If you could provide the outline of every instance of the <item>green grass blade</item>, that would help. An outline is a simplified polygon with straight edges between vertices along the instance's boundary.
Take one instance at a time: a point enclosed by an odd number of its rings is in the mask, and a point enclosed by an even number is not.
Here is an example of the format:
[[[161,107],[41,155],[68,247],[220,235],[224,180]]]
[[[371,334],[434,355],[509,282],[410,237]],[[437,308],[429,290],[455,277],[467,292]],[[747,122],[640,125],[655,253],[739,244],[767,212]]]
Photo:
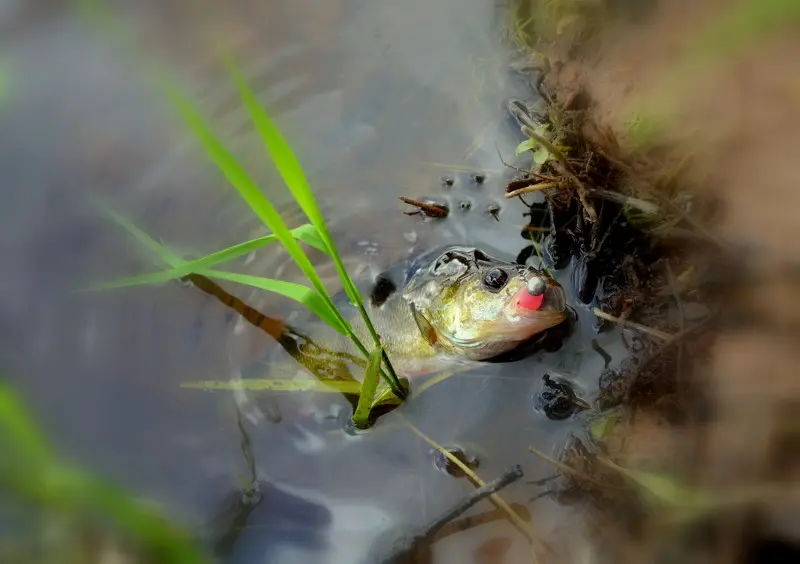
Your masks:
[[[52,450],[46,438],[40,432],[27,411],[15,393],[5,385],[0,384],[0,427],[3,431],[3,435],[10,437],[20,453],[28,458],[45,459],[52,456]],[[2,455],[7,458],[12,454],[7,452]]]
[[[4,452],[0,469],[0,485],[10,488],[27,499],[48,509],[63,511],[72,517],[76,511],[86,512],[99,510],[116,522],[118,526],[155,551],[163,562],[192,564],[204,561],[203,557],[191,544],[186,536],[172,529],[163,518],[122,490],[68,465],[58,459],[20,398],[6,385],[0,384],[0,436],[9,437],[18,450],[14,452]]]
[[[310,392],[359,394],[361,390],[361,383],[357,381],[337,380],[324,381],[314,380],[279,379],[244,379],[236,381],[201,381],[181,383],[180,388],[211,390],[236,390],[288,392]]]
[[[254,182],[233,156],[213,134],[201,116],[176,88],[168,87],[169,93],[181,115],[204,147],[208,155],[253,211],[279,240],[296,263],[315,288],[325,299],[330,300],[328,293],[310,261],[290,232],[280,215]],[[326,233],[320,232],[320,236],[325,240]],[[347,322],[342,319],[342,325]]]
[[[378,382],[378,376],[382,360],[383,350],[380,345],[371,352],[365,373],[357,406],[353,416],[353,423],[358,428],[363,429],[369,427],[369,421],[370,411],[377,388]]]
[[[287,141],[261,105],[234,65],[229,63],[229,71],[238,86],[243,103],[247,108],[267,150],[286,185],[308,218],[331,248],[331,255],[348,296],[353,303],[360,304],[363,300],[357,288],[347,274],[333,242],[322,214],[317,204],[302,167]]]
[[[129,232],[143,246],[160,257],[163,262],[173,267],[176,267],[186,262],[177,254],[160,244],[135,225],[129,220],[106,205],[101,203],[95,203],[118,224]]]
[[[404,402],[401,398],[397,397],[393,390],[389,387],[380,387],[378,392],[372,403],[371,409],[385,405],[399,405]],[[400,378],[401,387],[406,390],[410,389],[408,378]]]
[[[348,274],[338,252],[300,164],[290,146],[274,123],[260,104],[232,62],[228,62],[229,72],[239,89],[243,104],[247,108],[267,150],[283,180],[295,199],[327,245],[332,259],[349,300],[356,305],[373,339],[375,346],[379,346],[380,340],[363,306],[363,298]],[[386,354],[383,354],[389,374],[381,373],[398,396],[404,398],[406,394]],[[367,357],[367,350],[352,332],[352,338],[361,352]]]
[[[254,287],[283,295],[301,303],[336,330],[345,335],[349,334],[348,330],[340,321],[341,316],[329,302],[313,289],[301,284],[251,275],[209,269],[197,272],[211,278],[220,279]]]
[[[104,290],[141,285],[156,284],[183,277],[192,273],[199,273],[203,270],[234,259],[259,249],[277,240],[276,235],[267,235],[229,247],[193,261],[185,262],[171,269],[127,278],[98,285],[91,288],[93,290]],[[322,251],[327,253],[327,247],[319,236],[317,229],[308,223],[290,231],[294,237]]]
[[[243,102],[248,110],[255,125],[277,169],[290,191],[313,225],[318,228],[324,224],[324,219],[317,205],[302,167],[288,143],[256,98],[249,87],[233,64],[228,63],[229,71],[238,87]]]
[[[207,561],[190,540],[188,535],[171,527],[160,513],[142,503],[117,486],[107,483],[78,469],[74,469],[56,460],[44,466],[28,467],[0,475],[0,480],[27,499],[47,509],[60,512],[74,519],[75,512],[91,514],[99,511],[105,518],[111,520],[122,530],[150,550],[155,561],[173,564],[199,564]]]
[[[312,289],[304,285],[254,276],[209,269],[193,269],[192,272],[214,278],[226,280],[255,287],[280,294],[300,302],[320,318],[342,334],[349,335],[349,328],[342,324],[340,315],[329,300],[325,299]],[[129,220],[107,207],[102,206],[112,219],[128,231],[143,245],[161,258],[165,262],[174,268],[179,268],[188,263],[179,256],[154,240],[136,226]]]

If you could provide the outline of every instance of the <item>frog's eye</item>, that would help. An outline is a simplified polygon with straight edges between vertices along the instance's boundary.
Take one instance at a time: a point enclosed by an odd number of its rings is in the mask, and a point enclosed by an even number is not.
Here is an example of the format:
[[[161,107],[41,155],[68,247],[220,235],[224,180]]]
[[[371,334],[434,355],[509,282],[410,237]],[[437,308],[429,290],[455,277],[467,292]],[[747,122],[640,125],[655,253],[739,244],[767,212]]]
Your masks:
[[[503,268],[493,268],[484,275],[483,284],[485,288],[492,292],[496,292],[502,289],[507,283],[509,279],[508,273]]]

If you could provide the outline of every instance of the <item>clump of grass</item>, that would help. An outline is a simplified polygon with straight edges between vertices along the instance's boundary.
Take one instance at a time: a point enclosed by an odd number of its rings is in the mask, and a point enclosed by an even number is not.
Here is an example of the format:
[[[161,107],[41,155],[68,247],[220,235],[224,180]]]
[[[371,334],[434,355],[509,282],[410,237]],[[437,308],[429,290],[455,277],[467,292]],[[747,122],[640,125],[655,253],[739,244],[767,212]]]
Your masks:
[[[363,298],[347,272],[300,164],[288,143],[256,98],[234,65],[228,61],[227,66],[245,107],[284,183],[310,222],[290,230],[272,204],[232,154],[214,134],[204,118],[178,88],[168,83],[166,88],[169,98],[208,156],[251,209],[270,231],[270,235],[241,243],[190,262],[185,261],[156,243],[144,233],[122,217],[112,212],[112,217],[132,233],[146,246],[157,253],[171,268],[161,271],[103,284],[96,288],[110,288],[159,283],[193,274],[231,281],[275,292],[300,302],[327,324],[351,339],[363,356],[370,359],[370,352],[358,337],[349,322],[336,306],[314,267],[298,241],[302,241],[326,253],[333,262],[349,300],[358,310],[373,340],[373,348],[380,351],[375,373],[381,375],[396,398],[405,400],[408,390],[407,381],[398,378],[363,304]],[[263,277],[217,270],[212,267],[258,249],[275,241],[282,245],[307,278],[311,286]]]
[[[0,442],[3,446],[3,454],[0,461],[0,491],[7,489],[18,499],[45,510],[49,514],[61,515],[70,520],[95,518],[99,515],[113,523],[119,532],[126,534],[156,561],[168,564],[196,564],[207,560],[185,534],[171,527],[163,517],[151,507],[139,501],[123,490],[83,471],[60,459],[16,393],[6,384],[0,382]]]

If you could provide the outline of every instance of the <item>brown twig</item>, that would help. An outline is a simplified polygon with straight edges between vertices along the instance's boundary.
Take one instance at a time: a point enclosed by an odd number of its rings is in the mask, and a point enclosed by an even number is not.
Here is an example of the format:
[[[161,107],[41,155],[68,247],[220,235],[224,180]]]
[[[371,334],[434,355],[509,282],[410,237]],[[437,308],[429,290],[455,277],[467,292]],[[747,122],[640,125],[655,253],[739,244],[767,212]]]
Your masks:
[[[275,339],[280,342],[287,328],[283,321],[266,315],[248,305],[238,298],[229,293],[220,286],[207,277],[199,274],[192,273],[185,276],[180,280],[188,282],[194,287],[215,298],[224,305],[234,310],[252,325],[262,330]]]
[[[413,212],[403,212],[407,215],[416,215],[421,214],[427,217],[440,218],[446,218],[450,212],[446,206],[432,202],[425,202],[400,196],[399,199],[405,203],[414,206],[418,208],[418,210]]]
[[[401,415],[403,422],[407,427],[411,431],[445,456],[454,464],[459,467],[472,483],[477,487],[482,487],[486,485],[469,467],[446,449],[434,441]],[[518,514],[512,510],[510,507],[498,494],[494,493],[489,496],[490,501],[499,509],[505,512],[510,521],[521,534],[532,544],[536,543],[532,530],[529,524],[522,520]],[[536,554],[535,550],[533,554],[536,562]],[[545,547],[548,545],[542,543]]]
[[[586,197],[586,189],[583,184],[574,173],[572,173],[566,161],[560,161],[556,168],[575,185],[579,200],[585,210],[589,220],[594,224],[598,218],[596,211]]]
[[[593,308],[593,313],[600,318],[617,324],[621,326],[636,330],[664,341],[668,341],[673,338],[672,334],[662,331],[634,322],[622,319],[602,311],[598,308]]]
[[[505,194],[505,198],[509,199],[527,193],[538,192],[552,188],[556,188],[560,186],[560,182],[543,182],[545,183],[533,184],[528,184],[528,185],[514,190]]]
[[[529,186],[536,181],[531,177],[531,172],[526,171],[525,174],[528,175],[524,178],[515,179],[508,182],[505,189],[506,193],[509,193],[521,188]],[[539,179],[548,182],[558,182],[557,178],[539,174],[540,175],[534,175]]]
[[[603,488],[622,489],[612,484],[603,483],[580,471],[545,454],[531,446],[528,446],[529,451],[556,467],[562,472],[571,476],[581,481],[587,482]]]

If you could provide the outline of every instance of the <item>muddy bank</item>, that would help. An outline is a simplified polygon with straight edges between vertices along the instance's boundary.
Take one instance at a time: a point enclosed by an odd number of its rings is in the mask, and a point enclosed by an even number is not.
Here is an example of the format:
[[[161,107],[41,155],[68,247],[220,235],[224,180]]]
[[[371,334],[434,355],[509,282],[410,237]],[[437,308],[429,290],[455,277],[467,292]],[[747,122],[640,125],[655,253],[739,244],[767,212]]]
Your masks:
[[[674,293],[683,326],[643,355],[637,378],[648,375],[654,386],[649,402],[625,403],[625,413],[589,458],[566,449],[564,458],[585,473],[567,480],[597,501],[597,523],[613,561],[648,561],[672,556],[705,561],[747,561],[766,542],[800,539],[797,523],[788,516],[797,512],[798,452],[796,406],[800,398],[796,376],[800,286],[800,227],[797,222],[800,137],[800,93],[796,70],[800,49],[800,8],[789,2],[676,1],[667,3],[599,2],[517,2],[509,33],[522,53],[520,66],[545,95],[572,113],[580,135],[621,174],[612,189],[656,206],[659,212],[646,228],[672,250],[673,285],[644,291]],[[672,486],[684,483],[694,502],[708,494],[708,505],[666,525],[687,502],[674,491],[655,502],[624,504],[635,520],[608,519],[620,506],[620,495],[608,495],[618,484],[619,472],[597,462],[598,451],[622,467],[669,475]],[[714,296],[716,316],[702,331],[686,334],[686,311],[680,311],[698,292]],[[601,479],[603,486],[587,484],[586,475]],[[637,321],[656,324],[657,316]]]

